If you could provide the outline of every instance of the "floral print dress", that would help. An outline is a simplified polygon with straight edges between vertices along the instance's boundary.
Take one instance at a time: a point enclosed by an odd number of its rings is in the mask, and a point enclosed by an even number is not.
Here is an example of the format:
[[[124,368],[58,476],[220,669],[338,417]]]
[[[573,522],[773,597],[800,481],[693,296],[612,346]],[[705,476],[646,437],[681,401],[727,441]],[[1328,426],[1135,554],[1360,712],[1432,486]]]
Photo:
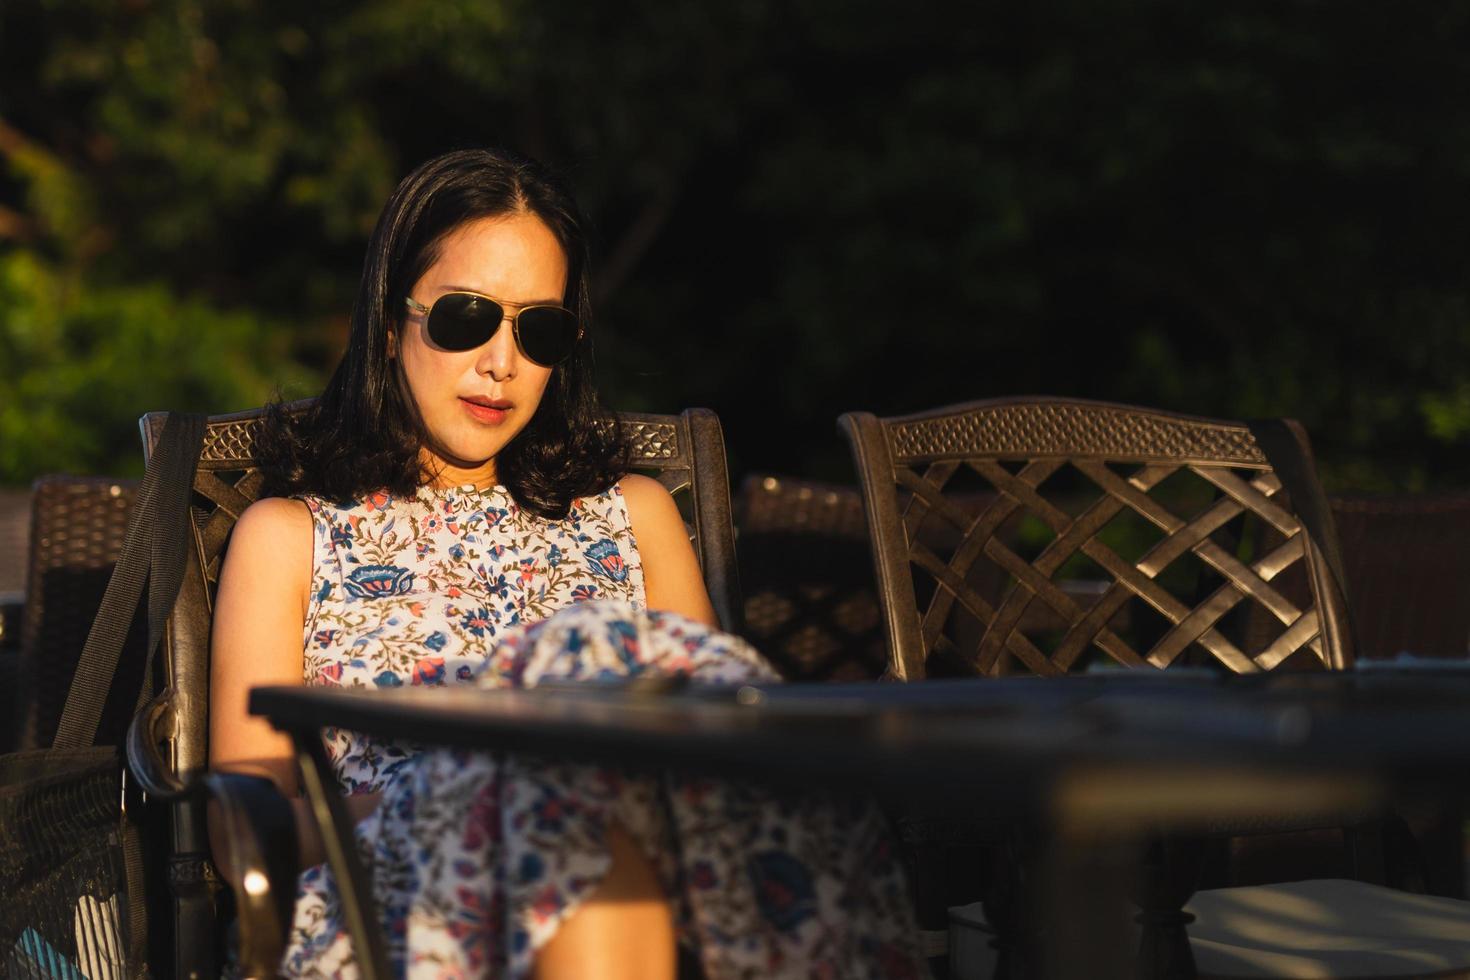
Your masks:
[[[782,798],[740,785],[670,775],[660,778],[540,759],[389,743],[342,730],[326,731],[328,754],[345,793],[382,792],[381,804],[357,829],[359,847],[369,866],[395,975],[415,977],[529,977],[535,953],[597,887],[608,867],[607,828],[622,826],[650,858],[674,907],[679,941],[698,959],[708,980],[779,976],[844,978],[920,976],[909,902],[882,820],[868,805],[819,797]],[[306,497],[315,529],[313,584],[304,637],[306,683],[380,687],[474,683],[485,688],[531,687],[541,681],[665,674],[716,683],[776,681],[774,670],[745,642],[678,616],[645,610],[642,569],[621,491],[615,486],[604,494],[577,500],[566,520],[546,521],[520,509],[504,488],[421,489],[413,499],[379,494],[344,504]],[[357,973],[329,868],[319,865],[303,872],[282,974],[294,977],[353,976]]]

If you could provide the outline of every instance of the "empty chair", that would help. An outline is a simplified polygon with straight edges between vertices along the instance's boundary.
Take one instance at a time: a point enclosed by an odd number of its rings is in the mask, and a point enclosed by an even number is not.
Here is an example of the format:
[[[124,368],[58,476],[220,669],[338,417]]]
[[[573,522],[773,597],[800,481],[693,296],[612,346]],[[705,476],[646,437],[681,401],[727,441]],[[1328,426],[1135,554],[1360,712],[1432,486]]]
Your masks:
[[[137,490],[137,480],[53,475],[39,478],[33,487],[27,580],[27,597],[22,620],[16,720],[18,745],[23,748],[42,748],[51,744],[87,636],[122,548],[129,512]],[[126,702],[104,716],[99,744],[119,744],[134,705]],[[120,686],[136,692],[141,676]]]
[[[1345,605],[1322,546],[1284,495],[1282,481],[1248,426],[1109,404],[1068,400],[987,401],[889,420],[857,412],[841,418],[861,478],[894,676],[917,680],[932,672],[1060,674],[1087,666],[1160,667],[1184,661],[1248,673],[1292,663],[1342,668],[1352,657]],[[1285,426],[1293,459],[1310,474],[1310,452],[1299,427]],[[993,494],[981,508],[965,505],[979,494]]]
[[[866,537],[861,498],[855,486],[813,482],[790,477],[758,474],[745,478],[736,499],[736,517],[745,601],[746,635],[789,680],[860,680],[877,678],[884,670],[884,649]]]
[[[14,660],[18,655],[20,631],[24,605],[27,543],[30,518],[30,490],[0,490],[0,657],[8,658],[7,669],[13,682]]]
[[[15,750],[19,734],[19,725],[15,716],[18,708],[17,681],[19,670],[21,625],[24,613],[27,542],[30,516],[30,491],[0,491],[0,684],[6,692],[5,701],[10,721],[0,731],[0,751]]]
[[[844,415],[838,425],[850,444],[862,487],[893,675],[907,681],[942,674],[1065,673],[1082,669],[1157,668],[1188,664],[1242,673],[1282,668],[1341,669],[1352,665],[1354,651],[1332,518],[1318,485],[1305,432],[1292,421],[1248,424],[1075,399],[1018,398],[983,401],[883,420],[865,412]],[[1195,952],[1203,975],[1272,976],[1280,938],[1252,927],[1267,918],[1232,914],[1237,888],[1197,893],[1191,906],[1202,940]],[[1377,944],[1407,953],[1425,940],[1430,922],[1403,913],[1403,893],[1349,881],[1315,890],[1325,920],[1345,921],[1370,906],[1401,928]],[[1164,907],[1151,910],[1145,966],[1177,967],[1192,961],[1181,918]],[[1321,930],[1315,971],[1294,976],[1341,976],[1353,953]],[[1261,885],[1248,895],[1254,909],[1276,902],[1283,911],[1301,902],[1291,890]],[[1470,904],[1434,898],[1437,919],[1448,910],[1470,924]],[[1446,970],[1470,966],[1470,941],[1454,947]],[[1374,967],[1413,960],[1378,954]],[[909,836],[923,842],[928,829],[920,819]],[[978,509],[964,502],[995,494]],[[1283,818],[1283,829],[1309,817]],[[959,920],[974,924],[973,909]]]

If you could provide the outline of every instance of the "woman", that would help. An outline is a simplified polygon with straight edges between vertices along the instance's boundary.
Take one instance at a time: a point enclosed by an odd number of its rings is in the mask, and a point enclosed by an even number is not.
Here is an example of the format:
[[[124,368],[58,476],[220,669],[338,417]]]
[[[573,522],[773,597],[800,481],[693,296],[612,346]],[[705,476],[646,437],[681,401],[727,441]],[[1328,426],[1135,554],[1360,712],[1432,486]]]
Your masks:
[[[747,645],[713,630],[714,615],[677,508],[658,482],[621,472],[625,453],[612,427],[603,426],[591,381],[585,238],[575,205],[560,185],[535,163],[496,151],[458,151],[428,162],[404,180],[384,209],[371,240],[345,355],[322,397],[301,418],[273,414],[257,448],[271,493],[241,514],[221,573],[212,647],[210,758],[213,767],[266,775],[296,802],[304,872],[284,973],[319,977],[351,970],[351,955],[285,738],[245,711],[251,686],[302,682],[375,686],[476,682],[484,686],[529,686],[542,678],[677,671],[705,681],[773,680],[773,672]],[[327,745],[369,859],[396,969],[410,974],[563,977],[672,977],[676,938],[695,950],[710,978],[771,973],[850,976],[902,974],[913,966],[907,904],[877,820],[818,802],[776,802],[733,787],[660,783],[599,771],[382,743],[334,730]]]

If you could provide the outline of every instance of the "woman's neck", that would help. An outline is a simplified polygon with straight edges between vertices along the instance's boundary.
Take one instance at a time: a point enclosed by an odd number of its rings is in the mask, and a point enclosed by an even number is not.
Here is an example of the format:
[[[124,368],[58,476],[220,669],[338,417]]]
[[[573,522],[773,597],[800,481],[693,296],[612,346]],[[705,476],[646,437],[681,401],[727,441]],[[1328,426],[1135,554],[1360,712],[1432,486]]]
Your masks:
[[[494,457],[475,464],[462,463],[446,459],[424,448],[420,453],[420,461],[425,473],[430,476],[428,483],[430,487],[442,489],[470,485],[480,488],[488,488],[498,484],[498,473]]]

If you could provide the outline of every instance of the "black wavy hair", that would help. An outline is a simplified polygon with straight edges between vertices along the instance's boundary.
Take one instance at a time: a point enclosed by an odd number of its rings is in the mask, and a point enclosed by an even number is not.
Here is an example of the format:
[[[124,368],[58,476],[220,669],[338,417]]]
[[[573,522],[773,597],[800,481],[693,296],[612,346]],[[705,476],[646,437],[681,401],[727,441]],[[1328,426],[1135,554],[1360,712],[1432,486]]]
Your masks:
[[[379,489],[408,496],[433,477],[421,466],[420,449],[430,438],[409,391],[399,358],[389,358],[389,329],[402,326],[405,295],[436,260],[443,238],[468,221],[517,213],[533,214],[544,222],[562,246],[568,263],[566,306],[577,313],[585,330],[572,356],[554,368],[545,395],[528,425],[496,456],[497,476],[521,507],[551,520],[565,517],[574,498],[604,491],[626,472],[627,448],[612,413],[601,407],[592,382],[591,315],[585,223],[570,192],[547,168],[528,158],[501,150],[479,149],[450,152],[420,165],[399,184],[382,211],[371,238],[352,315],[348,347],[321,396],[302,411],[294,412],[278,401],[268,406],[256,444],[256,456],[265,478],[263,493],[279,497],[311,492],[331,500],[352,500]]]

